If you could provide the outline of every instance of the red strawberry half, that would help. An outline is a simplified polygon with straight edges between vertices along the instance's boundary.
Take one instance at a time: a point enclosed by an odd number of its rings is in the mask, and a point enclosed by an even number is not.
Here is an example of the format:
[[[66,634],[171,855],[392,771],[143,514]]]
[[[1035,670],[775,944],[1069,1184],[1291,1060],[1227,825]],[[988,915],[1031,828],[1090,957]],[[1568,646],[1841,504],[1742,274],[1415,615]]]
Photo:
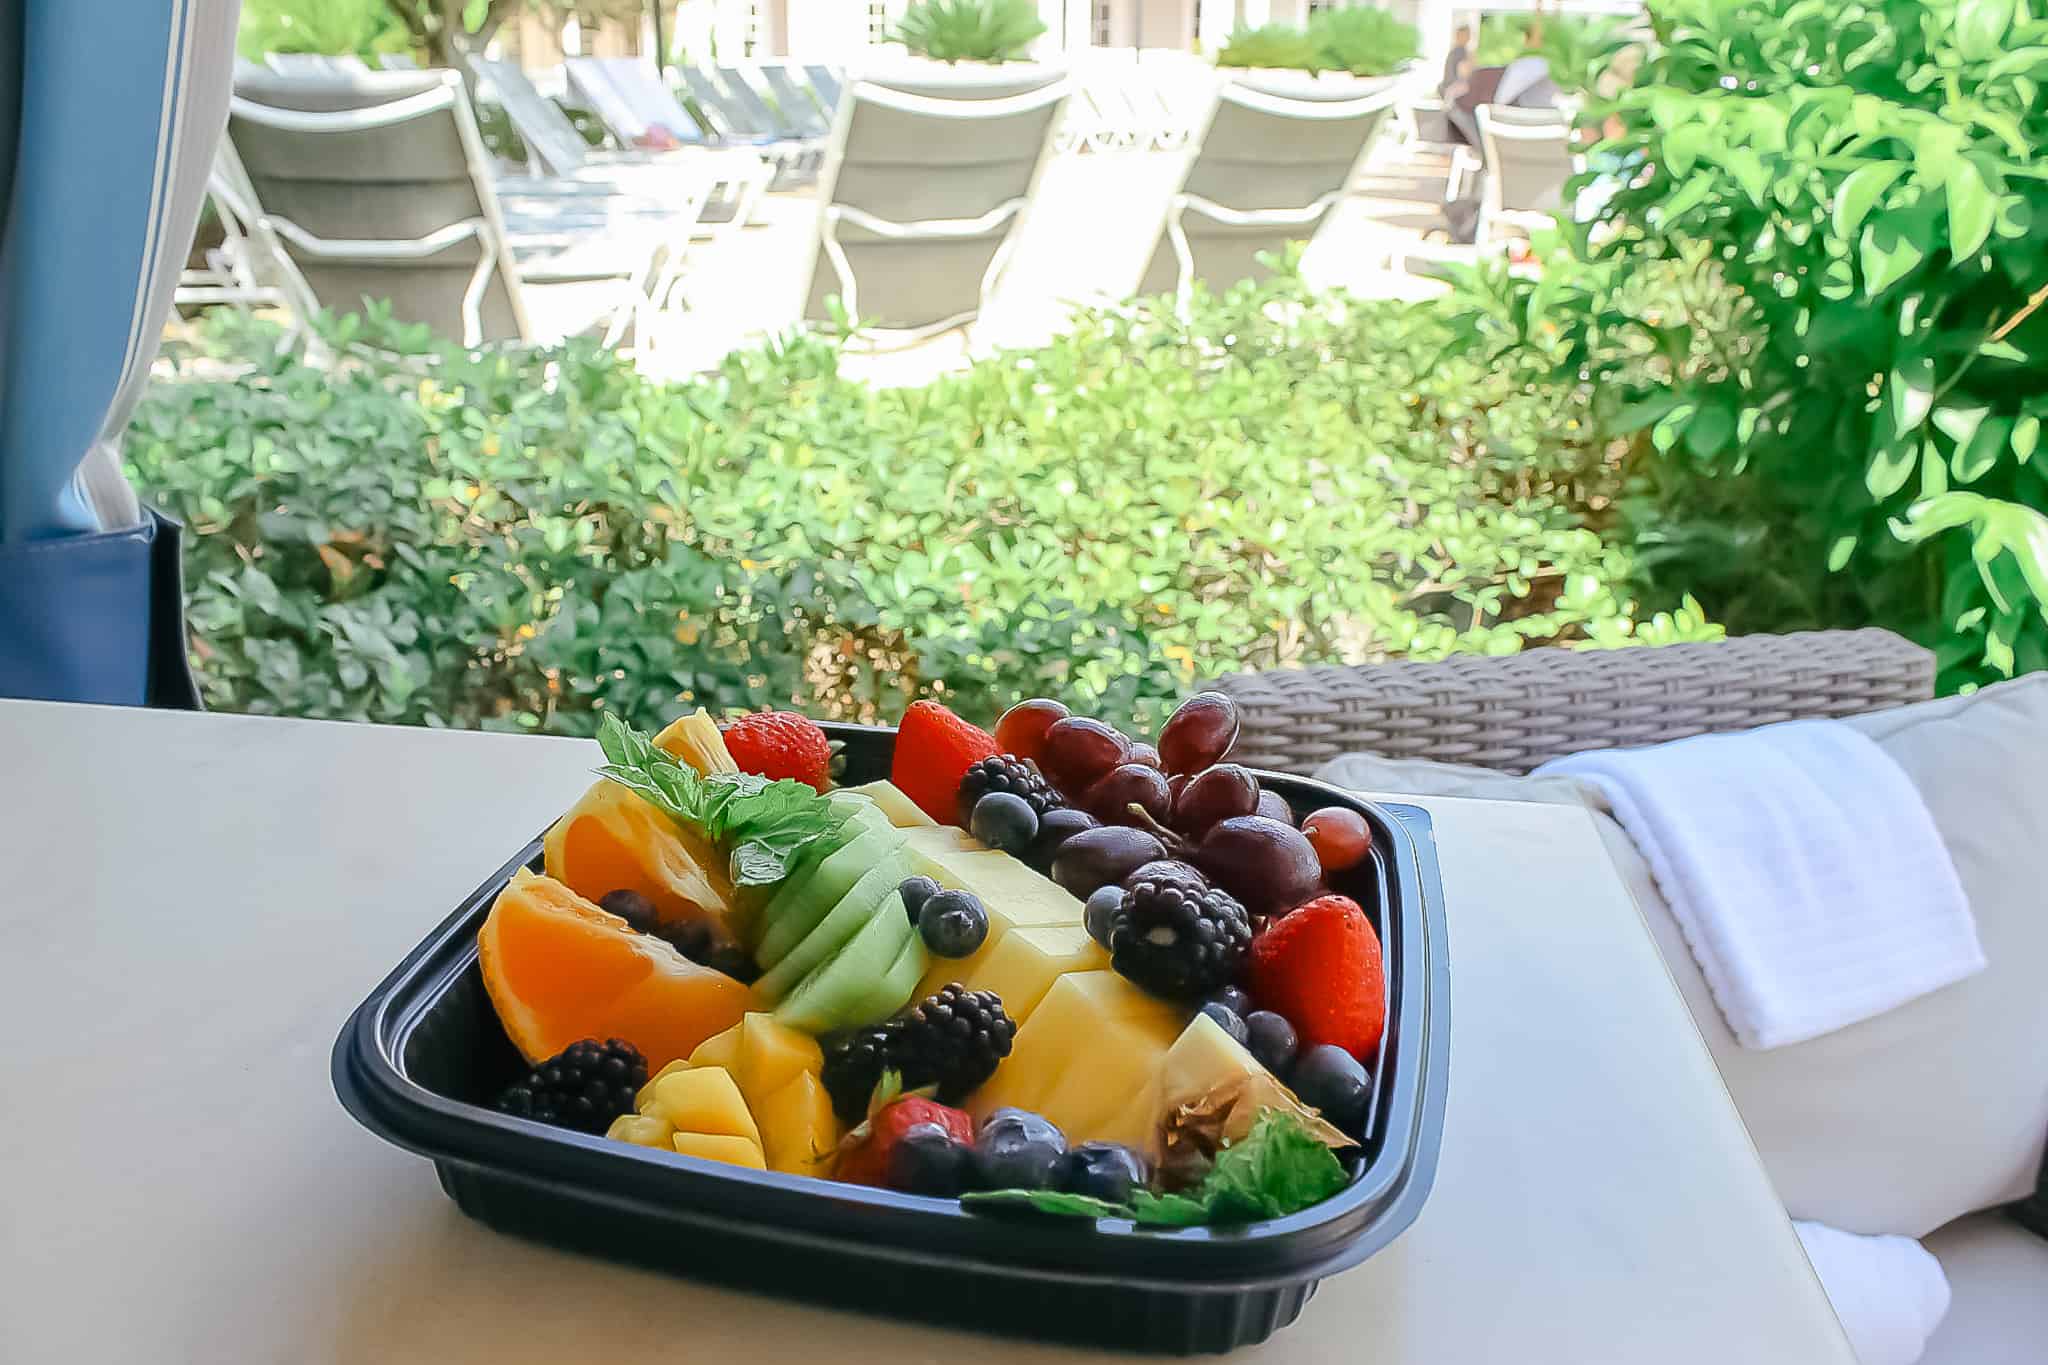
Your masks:
[[[832,755],[828,740],[822,729],[807,717],[793,712],[772,711],[749,714],[726,726],[722,734],[728,751],[742,770],[775,779],[791,779],[803,782],[822,792],[829,787]]]
[[[935,701],[921,700],[910,704],[900,723],[892,762],[891,782],[928,815],[943,824],[957,820],[956,800],[963,775],[972,764],[999,752],[994,738]]]
[[[1279,1013],[1293,1024],[1303,1048],[1326,1043],[1341,1047],[1363,1062],[1370,1060],[1383,1032],[1386,1000],[1382,949],[1373,927],[1357,903],[1340,895],[1323,895],[1270,922],[1252,943],[1248,987],[1257,1007]]]
[[[921,1096],[909,1096],[885,1105],[849,1134],[834,1175],[838,1180],[886,1187],[892,1149],[910,1129],[932,1123],[944,1129],[956,1141],[970,1146],[974,1140],[973,1121],[967,1113]]]

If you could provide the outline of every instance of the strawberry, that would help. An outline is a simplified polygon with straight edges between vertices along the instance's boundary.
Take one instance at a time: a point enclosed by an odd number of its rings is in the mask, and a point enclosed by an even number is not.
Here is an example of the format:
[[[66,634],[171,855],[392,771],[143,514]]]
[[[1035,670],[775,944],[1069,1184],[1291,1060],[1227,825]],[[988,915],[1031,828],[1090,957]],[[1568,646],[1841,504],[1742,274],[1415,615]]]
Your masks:
[[[972,764],[999,752],[994,738],[935,701],[923,700],[912,703],[901,720],[895,747],[890,781],[928,815],[943,824],[957,820],[956,800],[962,778]]]
[[[1383,1032],[1386,1001],[1382,949],[1372,925],[1357,903],[1341,895],[1323,895],[1273,920],[1252,942],[1248,978],[1250,993],[1259,1008],[1279,1013],[1293,1024],[1303,1049],[1319,1044],[1335,1044],[1363,1062],[1371,1058]]]
[[[923,1124],[936,1124],[957,1142],[970,1146],[974,1141],[973,1121],[967,1113],[919,1095],[910,1095],[886,1104],[848,1134],[834,1175],[837,1180],[885,1187],[893,1149],[908,1131]]]
[[[769,711],[746,715],[726,726],[722,735],[731,757],[743,771],[777,779],[791,779],[805,783],[822,792],[830,786],[832,757],[831,747],[823,730],[809,718],[793,712]]]

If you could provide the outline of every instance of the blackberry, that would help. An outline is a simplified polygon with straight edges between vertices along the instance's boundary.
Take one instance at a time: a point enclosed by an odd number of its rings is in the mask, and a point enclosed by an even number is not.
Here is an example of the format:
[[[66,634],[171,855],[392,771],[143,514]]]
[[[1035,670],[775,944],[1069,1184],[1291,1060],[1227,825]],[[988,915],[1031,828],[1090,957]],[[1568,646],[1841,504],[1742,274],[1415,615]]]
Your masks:
[[[920,1003],[901,1019],[890,1049],[890,1061],[903,1075],[906,1089],[937,1083],[939,1102],[954,1105],[987,1080],[1010,1051],[1017,1027],[992,992],[971,992],[954,982]]]
[[[617,1116],[633,1112],[636,1093],[648,1081],[648,1065],[638,1049],[626,1041],[585,1039],[538,1065],[496,1097],[495,1108],[507,1114],[589,1133],[603,1133]]]
[[[1064,807],[1065,803],[1053,789],[1033,762],[1005,754],[979,760],[967,769],[958,787],[957,804],[959,823],[964,827],[970,823],[974,807],[981,797],[992,792],[1008,792],[1023,798],[1041,820],[1051,810]]]
[[[1126,888],[1121,902],[1107,917],[1108,941],[1113,967],[1131,981],[1159,996],[1192,1002],[1234,981],[1242,972],[1253,937],[1248,912],[1241,903],[1222,889],[1212,888],[1199,894],[1164,879],[1134,879]]]
[[[893,1065],[890,1055],[895,1036],[900,1030],[900,1021],[892,1020],[881,1025],[860,1029],[832,1040],[825,1049],[821,1080],[831,1100],[835,1114],[847,1124],[857,1123],[866,1116],[870,1100],[884,1070]]]

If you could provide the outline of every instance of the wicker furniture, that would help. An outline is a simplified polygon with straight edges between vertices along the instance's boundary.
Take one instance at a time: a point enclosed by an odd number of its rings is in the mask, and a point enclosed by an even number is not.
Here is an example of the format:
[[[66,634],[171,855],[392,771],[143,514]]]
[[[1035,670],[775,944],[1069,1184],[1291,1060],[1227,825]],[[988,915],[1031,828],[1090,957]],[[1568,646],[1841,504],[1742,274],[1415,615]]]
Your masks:
[[[1212,685],[1237,699],[1244,724],[1233,758],[1248,765],[1306,774],[1342,753],[1367,752],[1396,758],[1427,758],[1522,773],[1550,758],[1587,749],[1633,746],[1799,718],[1845,716],[1925,700],[1933,695],[1934,661],[1931,652],[1882,629],[1749,636],[1718,642],[1607,650],[1537,649],[1506,657],[1460,656],[1437,662],[1279,670],[1225,675]]]

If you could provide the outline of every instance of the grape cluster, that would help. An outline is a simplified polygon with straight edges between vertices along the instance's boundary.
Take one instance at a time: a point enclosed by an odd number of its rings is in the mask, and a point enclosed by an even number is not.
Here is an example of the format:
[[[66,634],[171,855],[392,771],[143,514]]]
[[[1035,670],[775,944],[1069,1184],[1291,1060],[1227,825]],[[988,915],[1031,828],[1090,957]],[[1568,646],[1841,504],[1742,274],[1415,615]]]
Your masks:
[[[994,733],[1001,751],[1034,763],[1055,792],[1094,825],[1084,828],[1077,819],[1054,848],[1035,847],[1054,879],[1083,900],[1103,886],[1122,884],[1138,867],[1164,859],[1185,861],[1259,917],[1283,913],[1319,894],[1325,871],[1352,865],[1364,856],[1362,818],[1341,808],[1316,813],[1305,833],[1277,794],[1264,792],[1250,769],[1226,761],[1241,729],[1237,706],[1227,694],[1206,691],[1184,702],[1159,731],[1156,746],[1133,741],[1099,720],[1071,715],[1060,703],[1040,698],[1021,703],[1003,716]]]

